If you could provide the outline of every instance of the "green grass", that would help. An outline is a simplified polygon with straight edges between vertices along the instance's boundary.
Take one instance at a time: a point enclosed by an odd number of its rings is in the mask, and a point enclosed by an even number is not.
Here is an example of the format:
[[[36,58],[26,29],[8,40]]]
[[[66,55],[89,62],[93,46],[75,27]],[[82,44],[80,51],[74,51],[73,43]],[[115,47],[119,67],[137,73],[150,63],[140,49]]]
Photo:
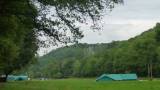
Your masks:
[[[160,81],[124,81],[106,82],[95,82],[95,80],[93,79],[66,79],[62,80],[58,80],[40,81],[31,81],[13,82],[9,82],[4,84],[0,84],[0,90],[160,90]]]

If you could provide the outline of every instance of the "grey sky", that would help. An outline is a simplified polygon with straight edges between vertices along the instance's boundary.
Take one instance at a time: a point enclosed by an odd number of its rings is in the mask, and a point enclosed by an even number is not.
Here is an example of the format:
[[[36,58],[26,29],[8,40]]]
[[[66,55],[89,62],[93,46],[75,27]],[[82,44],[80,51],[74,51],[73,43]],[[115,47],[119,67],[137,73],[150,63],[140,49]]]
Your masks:
[[[85,27],[84,33],[85,37],[79,42],[86,43],[107,43],[112,41],[121,40],[126,40],[137,35],[138,35],[152,27],[158,22],[160,21],[160,0],[124,0],[124,5],[118,5],[114,8],[112,12],[107,15],[105,15],[102,21],[103,23],[103,30],[101,31],[95,31],[89,30],[89,27]],[[58,48],[55,46],[53,47],[48,48],[50,49],[41,49],[39,52],[41,55],[53,49],[54,48]]]

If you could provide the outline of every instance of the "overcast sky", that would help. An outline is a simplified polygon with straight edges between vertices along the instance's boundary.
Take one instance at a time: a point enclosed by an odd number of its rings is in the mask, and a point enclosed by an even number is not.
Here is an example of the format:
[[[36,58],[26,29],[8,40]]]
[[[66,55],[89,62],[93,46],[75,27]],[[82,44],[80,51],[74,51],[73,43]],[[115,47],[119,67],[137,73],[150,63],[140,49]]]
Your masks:
[[[124,5],[117,5],[113,10],[113,11],[106,15],[104,17],[102,23],[103,21],[103,30],[101,31],[95,31],[89,30],[89,27],[85,27],[84,34],[85,35],[83,39],[79,41],[82,43],[107,43],[113,41],[122,40],[126,40],[137,35],[138,35],[152,27],[155,26],[156,23],[160,21],[160,0],[124,0]],[[55,48],[57,48],[56,46],[46,49],[42,49],[39,51],[40,55],[46,53]]]

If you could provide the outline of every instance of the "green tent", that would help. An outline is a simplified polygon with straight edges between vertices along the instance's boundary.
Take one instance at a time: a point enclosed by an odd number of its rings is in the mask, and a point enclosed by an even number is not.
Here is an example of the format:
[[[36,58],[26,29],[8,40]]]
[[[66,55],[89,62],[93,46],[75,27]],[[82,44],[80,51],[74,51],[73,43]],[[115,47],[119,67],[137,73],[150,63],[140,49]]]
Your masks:
[[[9,75],[7,78],[7,81],[17,81],[28,80],[28,76],[24,76],[20,75],[22,76]]]
[[[137,80],[137,75],[135,74],[104,74],[102,75],[95,80],[98,81],[119,81],[126,80],[124,81],[129,80]]]

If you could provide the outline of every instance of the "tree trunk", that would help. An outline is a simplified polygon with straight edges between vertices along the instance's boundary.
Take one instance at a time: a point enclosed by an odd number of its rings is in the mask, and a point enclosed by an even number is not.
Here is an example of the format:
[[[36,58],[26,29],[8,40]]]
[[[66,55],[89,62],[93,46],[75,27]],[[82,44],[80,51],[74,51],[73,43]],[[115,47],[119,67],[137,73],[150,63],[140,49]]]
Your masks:
[[[153,71],[152,73],[153,68],[152,61],[150,64],[150,78],[151,82],[153,78]]]
[[[153,66],[151,61],[148,65],[148,79],[152,81],[153,77]]]

